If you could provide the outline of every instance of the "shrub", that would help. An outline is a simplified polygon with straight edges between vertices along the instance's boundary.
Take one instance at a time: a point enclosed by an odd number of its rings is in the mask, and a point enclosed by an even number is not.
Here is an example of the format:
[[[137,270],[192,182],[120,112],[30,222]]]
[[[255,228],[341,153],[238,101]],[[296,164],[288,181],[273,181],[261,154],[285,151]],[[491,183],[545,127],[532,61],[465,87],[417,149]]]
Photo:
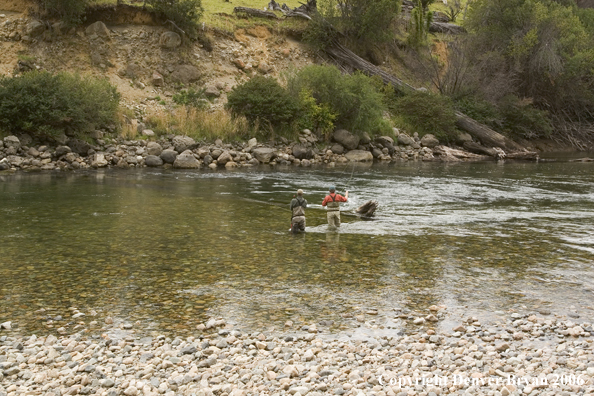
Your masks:
[[[107,80],[82,77],[66,73],[53,75],[47,72],[39,72],[33,71],[18,77],[0,77],[0,128],[12,132],[25,132],[34,137],[45,139],[52,138],[66,132],[78,134],[82,137],[85,133],[115,120],[120,96],[115,87],[109,84]]]
[[[456,102],[456,107],[469,116],[477,121],[485,124],[512,138],[519,138],[528,139],[548,137],[552,132],[552,127],[550,118],[550,114],[546,111],[533,107],[531,100],[521,100],[513,95],[506,95],[496,103],[496,105],[476,97],[468,97],[460,99]]]
[[[89,0],[37,0],[37,2],[40,6],[41,10],[50,17],[58,18],[68,25],[73,26],[79,24],[83,21],[83,16],[89,3]]]
[[[392,38],[392,24],[400,10],[400,2],[391,0],[323,0],[318,2],[318,10],[319,14],[314,16],[305,33],[305,40],[315,47],[322,48],[328,45],[338,38],[347,38],[363,46],[375,45],[387,42]]]
[[[163,15],[191,38],[196,38],[198,35],[199,25],[199,21],[204,11],[201,4],[201,0],[146,0],[146,4],[154,11]]]
[[[335,66],[324,66],[312,65],[304,68],[288,78],[288,89],[292,96],[299,96],[303,90],[310,92],[318,105],[327,106],[329,112],[336,115],[334,123],[337,127],[348,129],[354,132],[361,132],[366,131],[372,133],[378,132],[383,128],[382,117],[385,109],[384,98],[373,79],[360,73],[352,75],[343,75]]]
[[[408,42],[413,48],[417,48],[427,44],[427,37],[431,23],[433,19],[433,13],[427,10],[427,8],[421,0],[416,1],[416,7],[412,10],[410,22],[411,30],[408,36]]]
[[[502,121],[504,132],[512,138],[517,137],[526,139],[545,138],[551,136],[552,128],[548,112],[544,110],[540,110],[533,107],[531,101],[527,100],[523,101],[512,95],[503,98],[500,104],[500,110],[502,117]]]
[[[496,106],[491,103],[474,96],[466,96],[456,100],[455,105],[457,109],[478,122],[488,125],[492,127],[501,128],[500,118],[500,114]]]
[[[447,97],[426,92],[416,91],[400,98],[396,101],[397,113],[399,117],[403,120],[407,128],[417,132],[422,136],[429,133],[433,134],[440,140],[448,141],[454,138],[457,134],[455,124],[456,119],[453,106],[451,100]]]
[[[193,107],[201,109],[207,108],[210,105],[204,94],[205,90],[203,89],[198,91],[193,88],[186,90],[184,89],[173,95],[172,99],[175,104]]]
[[[337,114],[333,112],[327,103],[318,104],[310,91],[304,89],[300,93],[299,98],[300,114],[298,122],[299,129],[311,129],[320,135],[324,135],[327,139],[334,128],[334,122],[337,116]]]
[[[292,96],[274,79],[261,76],[256,76],[245,83],[234,88],[228,95],[228,101],[227,106],[235,116],[244,115],[253,126],[257,121],[269,123],[272,126],[281,126],[281,124],[289,124],[296,118],[298,110],[298,103],[296,96]]]

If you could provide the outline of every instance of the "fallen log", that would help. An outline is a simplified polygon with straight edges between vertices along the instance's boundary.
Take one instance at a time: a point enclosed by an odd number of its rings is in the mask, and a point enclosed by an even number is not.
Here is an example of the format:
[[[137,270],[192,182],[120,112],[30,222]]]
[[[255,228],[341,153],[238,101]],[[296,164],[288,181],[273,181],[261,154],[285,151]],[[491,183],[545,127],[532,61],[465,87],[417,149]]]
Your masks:
[[[490,156],[476,154],[440,145],[433,148],[433,154],[441,160],[448,162],[473,161],[491,160]]]
[[[478,143],[470,141],[468,141],[463,143],[463,148],[468,151],[476,154],[487,155],[495,158],[499,156],[499,152],[496,150],[492,148],[485,147]]]
[[[522,151],[524,152],[519,152],[507,153],[505,158],[507,159],[526,160],[530,160],[534,161],[539,160],[539,156],[537,152],[531,151]]]
[[[258,9],[251,8],[245,7],[234,7],[233,13],[242,13],[253,16],[264,18],[275,19],[280,19],[277,15],[270,11],[265,11]]]
[[[385,84],[390,84],[400,92],[407,92],[414,91],[415,88],[394,76],[388,73],[357,55],[339,43],[335,43],[334,45],[330,46],[325,49],[326,54],[334,61],[347,68],[351,71],[358,70],[370,76],[379,76]]]
[[[494,147],[499,147],[507,151],[526,151],[525,148],[512,140],[497,132],[485,125],[480,123],[460,112],[456,112],[456,125],[461,129],[467,132],[482,142],[485,146]]]

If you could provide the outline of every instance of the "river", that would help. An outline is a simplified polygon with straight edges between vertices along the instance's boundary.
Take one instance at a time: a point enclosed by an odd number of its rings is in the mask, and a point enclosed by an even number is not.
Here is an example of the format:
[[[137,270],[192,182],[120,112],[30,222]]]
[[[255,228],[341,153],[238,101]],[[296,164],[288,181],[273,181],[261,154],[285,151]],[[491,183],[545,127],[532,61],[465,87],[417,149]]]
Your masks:
[[[11,320],[15,331],[23,334],[55,332],[60,326],[71,332],[86,329],[91,333],[113,331],[128,323],[136,335],[192,334],[198,324],[219,316],[237,327],[251,331],[281,329],[289,319],[296,329],[313,322],[325,334],[388,334],[416,329],[402,314],[425,316],[430,305],[447,306],[445,317],[430,326],[450,327],[471,315],[489,323],[508,313],[542,311],[592,321],[594,282],[594,163],[548,163],[399,164],[349,165],[333,168],[258,168],[236,171],[111,170],[105,171],[0,175],[0,322]],[[328,232],[321,202],[329,185],[351,190],[339,232]],[[302,188],[309,203],[306,234],[291,236],[289,202],[298,188]],[[371,198],[381,204],[374,220],[362,220],[348,213]],[[356,316],[363,317],[369,326],[360,327]],[[84,317],[72,318],[74,312],[86,313]],[[107,317],[113,318],[114,325],[104,324]]]

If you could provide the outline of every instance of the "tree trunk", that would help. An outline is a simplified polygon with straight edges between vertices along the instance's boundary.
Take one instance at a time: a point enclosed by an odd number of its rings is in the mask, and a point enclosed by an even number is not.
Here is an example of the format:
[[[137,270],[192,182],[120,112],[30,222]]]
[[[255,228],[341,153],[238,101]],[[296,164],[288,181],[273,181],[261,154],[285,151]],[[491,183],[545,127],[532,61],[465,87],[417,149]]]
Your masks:
[[[458,127],[466,131],[481,141],[485,146],[492,147],[499,147],[507,151],[525,151],[523,147],[512,140],[498,133],[487,126],[478,122],[471,118],[460,112],[456,112],[456,123]]]
[[[499,153],[498,152],[498,151],[492,148],[488,148],[481,145],[475,142],[469,141],[465,142],[464,141],[463,148],[466,150],[473,153],[485,155],[488,155],[492,157],[497,157]]]
[[[399,79],[360,57],[342,45],[337,43],[325,49],[325,51],[334,61],[347,68],[349,72],[356,70],[360,71],[369,76],[379,76],[385,84],[392,84],[397,91],[405,93],[406,92],[414,91],[415,88]]]
[[[471,161],[490,160],[491,157],[483,155],[476,154],[465,151],[455,149],[445,146],[437,146],[433,148],[434,155],[440,160],[448,162]]]

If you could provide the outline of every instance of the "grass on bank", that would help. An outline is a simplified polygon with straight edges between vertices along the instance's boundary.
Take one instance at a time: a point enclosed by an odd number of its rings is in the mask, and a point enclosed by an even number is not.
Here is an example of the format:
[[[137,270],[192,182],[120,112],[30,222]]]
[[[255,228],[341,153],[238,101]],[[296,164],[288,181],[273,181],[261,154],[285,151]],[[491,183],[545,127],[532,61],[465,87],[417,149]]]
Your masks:
[[[170,134],[183,135],[187,135],[197,141],[213,141],[219,138],[225,141],[237,141],[248,138],[254,134],[254,128],[250,128],[245,117],[232,117],[228,111],[222,110],[211,111],[197,108],[190,106],[180,106],[173,109],[161,111],[156,111],[148,114],[143,118],[147,128],[152,129],[158,136]],[[139,137],[138,133],[135,126],[126,121],[126,117],[123,118],[121,135],[125,138],[130,139],[134,139]]]
[[[268,4],[268,0],[235,0],[231,1],[215,0],[202,0],[202,7],[204,10],[201,21],[210,27],[221,29],[225,31],[232,32],[237,28],[243,28],[258,25],[264,25],[271,28],[276,27],[281,20],[283,24],[287,24],[290,26],[295,25],[302,27],[305,21],[295,21],[296,18],[291,18],[283,19],[278,21],[261,18],[236,18],[233,11],[235,7],[242,7],[253,8],[263,10]],[[92,0],[89,5],[113,5],[117,4],[117,0]],[[299,0],[288,0],[283,2],[291,8],[299,7],[301,4]],[[143,1],[134,2],[124,1],[125,3],[142,7]],[[282,13],[276,12],[277,16],[282,17]]]

